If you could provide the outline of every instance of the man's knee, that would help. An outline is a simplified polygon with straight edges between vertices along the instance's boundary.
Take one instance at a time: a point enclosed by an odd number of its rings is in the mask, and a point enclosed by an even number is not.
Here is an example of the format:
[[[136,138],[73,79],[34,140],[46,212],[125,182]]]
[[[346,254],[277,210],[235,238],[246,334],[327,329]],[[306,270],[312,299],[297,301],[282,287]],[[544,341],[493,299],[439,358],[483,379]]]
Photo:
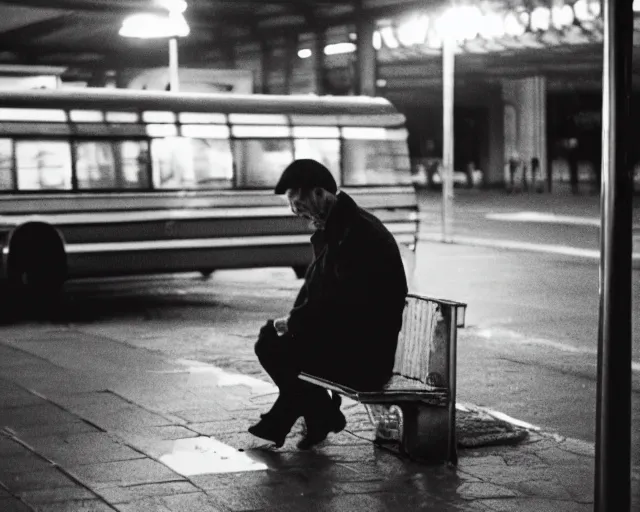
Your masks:
[[[270,350],[270,345],[272,345],[272,340],[264,337],[259,337],[254,346],[254,351],[259,360],[265,359],[263,358],[268,356],[268,354],[273,350]]]
[[[262,359],[275,351],[276,349],[273,342],[278,340],[278,335],[271,320],[261,328],[256,344],[255,342],[254,351],[259,359]]]
[[[255,353],[263,367],[272,365],[298,367],[300,364],[300,357],[301,357],[299,344],[292,342],[291,337],[287,335],[279,336],[277,334],[274,336],[260,336],[254,346]]]
[[[276,336],[277,336],[277,332],[275,329],[273,320],[269,320],[260,328],[258,336],[258,341]]]

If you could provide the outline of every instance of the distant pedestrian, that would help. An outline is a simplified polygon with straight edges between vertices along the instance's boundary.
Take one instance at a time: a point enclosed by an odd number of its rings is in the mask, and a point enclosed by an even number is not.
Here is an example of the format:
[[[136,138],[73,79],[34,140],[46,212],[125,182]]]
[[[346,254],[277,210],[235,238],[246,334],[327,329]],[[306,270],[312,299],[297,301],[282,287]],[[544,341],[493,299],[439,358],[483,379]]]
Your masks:
[[[474,186],[474,180],[475,162],[471,161],[469,162],[468,162],[465,168],[466,180],[466,188],[473,188]]]
[[[572,194],[576,195],[579,194],[579,169],[577,152],[574,148],[569,150],[567,161],[568,159],[569,174],[571,190]]]
[[[531,160],[531,171],[532,187],[539,193],[543,193],[543,184],[540,166],[539,158],[533,157]]]
[[[379,219],[361,208],[343,191],[338,192],[335,180],[327,168],[315,160],[304,159],[295,161],[285,169],[275,189],[276,194],[286,194],[293,212],[311,222],[315,230],[311,240],[315,257],[306,273],[303,285],[288,316],[267,322],[262,328],[255,349],[258,358],[281,392],[271,409],[248,431],[281,447],[296,420],[303,415],[306,425],[306,436],[297,445],[305,450],[324,440],[329,432],[340,432],[347,423],[340,409],[340,396],[330,396],[325,389],[300,380],[297,375],[302,371],[360,390],[380,390],[391,377],[407,291],[407,284],[402,259],[395,239]]]
[[[508,161],[509,179],[509,191],[514,193],[516,186],[516,176],[518,169],[520,165],[519,159],[515,156],[511,156]]]

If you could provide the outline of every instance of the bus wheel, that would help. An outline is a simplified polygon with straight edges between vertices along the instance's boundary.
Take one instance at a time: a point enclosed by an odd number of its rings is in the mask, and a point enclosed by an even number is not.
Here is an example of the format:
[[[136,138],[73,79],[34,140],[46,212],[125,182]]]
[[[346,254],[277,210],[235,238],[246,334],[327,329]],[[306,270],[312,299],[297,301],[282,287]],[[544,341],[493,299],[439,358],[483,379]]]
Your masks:
[[[301,279],[305,277],[308,266],[304,265],[297,265],[299,266],[294,266],[292,267],[294,271],[297,278]]]
[[[48,225],[40,223],[29,223],[20,227],[12,234],[9,245],[8,268],[8,276],[13,288],[22,296],[27,299],[46,300],[53,299],[59,292],[66,278],[67,272],[66,256],[62,239],[54,228]]]
[[[207,279],[211,276],[214,271],[214,269],[201,269],[200,272],[203,278]]]

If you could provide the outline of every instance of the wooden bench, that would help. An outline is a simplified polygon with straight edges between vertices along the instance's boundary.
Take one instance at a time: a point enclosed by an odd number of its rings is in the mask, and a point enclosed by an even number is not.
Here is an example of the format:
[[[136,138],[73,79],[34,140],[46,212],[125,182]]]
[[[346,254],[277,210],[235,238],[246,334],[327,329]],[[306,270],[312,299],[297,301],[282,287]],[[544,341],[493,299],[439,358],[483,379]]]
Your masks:
[[[457,465],[457,447],[455,431],[456,384],[456,359],[457,327],[464,327],[466,304],[454,301],[438,299],[410,293],[407,297],[395,358],[393,376],[383,390],[372,392],[363,392],[302,372],[299,378],[343,395],[366,405],[397,405],[402,412],[402,427],[399,441],[401,450],[411,458],[427,462],[449,462]]]

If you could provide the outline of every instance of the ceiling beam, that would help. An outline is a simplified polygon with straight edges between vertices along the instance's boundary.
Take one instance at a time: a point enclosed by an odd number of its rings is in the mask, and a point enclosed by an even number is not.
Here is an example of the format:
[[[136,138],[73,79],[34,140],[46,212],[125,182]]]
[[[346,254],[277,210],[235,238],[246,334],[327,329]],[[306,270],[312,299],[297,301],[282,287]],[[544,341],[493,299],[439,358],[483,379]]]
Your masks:
[[[463,62],[474,59],[499,59],[503,60],[514,59],[518,62],[522,62],[528,59],[541,59],[551,61],[558,59],[567,59],[571,62],[589,61],[602,62],[601,45],[591,44],[557,47],[550,47],[538,50],[538,49],[523,48],[518,50],[509,50],[508,54],[504,52],[495,52],[479,54],[467,53],[455,56],[458,62]],[[390,61],[386,60],[379,62],[379,65],[383,67],[390,67],[400,65],[424,65],[428,63],[434,65],[441,66],[441,56],[439,53],[432,55],[425,54],[424,57],[413,57],[403,60],[395,59]]]
[[[361,10],[357,11],[353,3],[344,2],[340,5],[348,4],[352,7],[350,12],[333,15],[317,15],[309,16],[304,26],[299,28],[312,31],[317,30],[322,30],[341,25],[356,24],[356,22],[364,20],[370,20],[374,21],[387,18],[397,18],[415,12],[436,9],[445,4],[445,0],[435,0],[427,4],[422,0],[407,0],[398,4],[370,7],[363,6]],[[311,12],[307,9],[307,13]]]
[[[112,12],[117,11],[122,13],[139,12],[167,12],[162,7],[154,5],[153,0],[0,0],[0,4],[13,5],[21,7],[27,7],[45,9],[84,11],[101,11]]]
[[[100,54],[95,53],[95,58],[89,61],[81,60],[79,54],[62,53],[39,55],[34,58],[33,65],[61,66],[80,69],[88,71],[99,69],[117,69],[122,68],[122,60],[119,54],[108,52]],[[137,68],[142,68],[159,67],[167,65],[169,56],[158,53],[150,53],[141,53],[131,54],[126,67]],[[183,65],[189,64],[186,60]]]
[[[15,5],[22,7],[82,11],[88,11],[151,12],[167,12],[164,8],[158,5],[152,0],[0,0],[0,4]],[[242,3],[252,5],[262,5],[269,4],[293,6],[310,6],[319,4],[331,6],[344,4],[343,0],[300,0],[296,1],[286,0],[189,0],[189,9],[203,11],[209,10],[213,7],[234,4],[234,8]]]
[[[189,0],[189,6],[184,15],[189,19],[218,23],[236,23],[241,24],[247,20],[246,14],[225,13],[223,8],[227,5],[237,8],[239,3],[247,3],[251,5],[279,4],[289,6],[293,14],[307,13],[312,12],[314,6],[344,6],[345,2],[336,0],[301,0],[294,2],[287,0]],[[166,12],[163,8],[156,6],[152,0],[0,0],[0,4],[46,9],[72,10],[78,12],[94,12],[109,13],[115,16],[129,14],[133,12]],[[408,0],[398,4],[374,7],[363,7],[360,15],[368,19],[378,19],[388,17],[395,17],[418,10],[425,11],[425,0]],[[308,27],[300,27],[312,29],[323,28],[343,24],[355,23],[356,19],[355,9],[348,13],[344,13],[334,16],[312,17],[314,26],[307,22]],[[445,0],[437,0],[428,4],[429,9],[436,8],[443,4]],[[256,21],[273,18],[273,15],[253,16]]]
[[[316,5],[339,6],[344,4],[346,0],[215,0],[215,3],[224,4],[264,4],[285,5],[297,8]],[[213,2],[209,0],[188,0],[189,6],[200,7],[204,7],[211,4]]]
[[[140,41],[136,44],[130,41],[123,40],[118,46],[100,46],[84,44],[80,47],[69,45],[53,45],[39,46],[31,44],[14,44],[9,48],[0,46],[0,51],[17,53],[23,55],[23,61],[27,55],[30,64],[60,65],[91,69],[97,68],[152,67],[168,65],[168,45],[163,41]],[[202,47],[195,44],[189,45],[183,43],[179,45],[180,64],[185,66],[191,64],[201,62]],[[85,56],[94,54],[96,58],[89,60],[85,60]],[[222,48],[225,46],[221,44],[215,47]],[[126,61],[122,58],[126,54]],[[16,62],[10,59],[11,63]]]
[[[66,14],[54,17],[9,30],[0,32],[0,45],[5,41],[16,40],[21,41],[30,40],[49,35],[57,31],[68,27],[77,17],[73,14]]]

